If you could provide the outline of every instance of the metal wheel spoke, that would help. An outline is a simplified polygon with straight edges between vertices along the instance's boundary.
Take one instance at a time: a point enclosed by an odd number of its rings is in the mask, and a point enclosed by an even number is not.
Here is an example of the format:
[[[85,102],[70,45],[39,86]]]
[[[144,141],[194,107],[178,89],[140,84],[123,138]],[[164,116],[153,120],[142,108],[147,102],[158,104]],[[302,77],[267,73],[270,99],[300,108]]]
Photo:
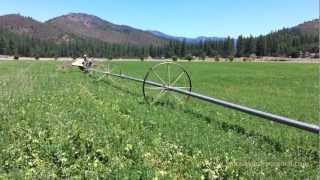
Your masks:
[[[105,77],[107,75],[104,74],[100,76],[97,80],[99,81]]]
[[[155,98],[152,103],[153,104],[157,102],[165,93],[164,94],[165,90],[165,89],[161,90],[160,92]]]
[[[184,101],[187,100],[186,96],[169,90],[168,88],[179,89],[185,91],[190,91],[191,85],[190,79],[188,73],[179,65],[174,63],[166,62],[167,63],[162,63],[151,68],[147,74],[144,79],[143,91],[145,99],[151,104],[153,104],[159,100],[174,101],[178,104],[184,104]],[[154,82],[162,84],[162,86],[157,85],[155,86],[147,82]],[[149,75],[152,74],[152,76]]]
[[[111,66],[110,73],[113,73],[115,69],[116,71],[117,69],[117,67],[113,66],[112,68]]]
[[[185,73],[183,72],[179,74],[172,84],[173,87],[179,80],[183,75]]]
[[[109,68],[109,73],[112,73],[114,68]]]
[[[152,71],[154,75],[155,74],[158,79],[164,84],[166,84],[165,81],[163,81],[161,77],[154,71]]]
[[[107,68],[107,72],[110,73],[110,69],[109,71],[110,68],[110,65],[108,63]]]

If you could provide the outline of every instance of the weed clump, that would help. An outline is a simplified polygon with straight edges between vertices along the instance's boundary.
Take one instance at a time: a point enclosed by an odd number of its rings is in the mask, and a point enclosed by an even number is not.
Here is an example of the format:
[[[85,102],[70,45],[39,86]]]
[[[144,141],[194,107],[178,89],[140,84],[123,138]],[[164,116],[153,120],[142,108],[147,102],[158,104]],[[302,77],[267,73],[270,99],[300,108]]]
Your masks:
[[[172,56],[172,60],[174,61],[178,61],[178,57],[176,56]]]

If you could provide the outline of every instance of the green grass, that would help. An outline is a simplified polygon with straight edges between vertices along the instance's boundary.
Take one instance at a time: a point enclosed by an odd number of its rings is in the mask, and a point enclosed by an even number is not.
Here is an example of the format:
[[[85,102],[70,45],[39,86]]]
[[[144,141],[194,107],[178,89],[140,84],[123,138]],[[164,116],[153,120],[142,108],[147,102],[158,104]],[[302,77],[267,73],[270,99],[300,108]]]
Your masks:
[[[85,178],[139,179],[164,178],[193,179],[221,177],[226,178],[312,178],[316,178],[319,159],[317,135],[306,132],[193,99],[183,106],[148,105],[143,100],[140,84],[124,80],[111,81],[111,80],[96,81],[76,69],[62,68],[62,62],[0,62],[0,118],[0,178]],[[319,103],[318,65],[304,64],[212,63],[181,63],[191,74],[193,85],[193,91],[273,113],[317,124]],[[141,78],[155,62],[114,62],[121,66],[124,73]]]

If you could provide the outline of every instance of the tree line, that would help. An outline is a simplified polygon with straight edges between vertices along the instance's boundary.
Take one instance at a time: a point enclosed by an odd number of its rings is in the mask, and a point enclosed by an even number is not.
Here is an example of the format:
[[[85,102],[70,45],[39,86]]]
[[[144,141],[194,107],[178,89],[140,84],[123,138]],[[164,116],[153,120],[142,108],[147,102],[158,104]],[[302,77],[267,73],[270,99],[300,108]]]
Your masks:
[[[264,36],[253,37],[253,36],[246,37],[240,36],[236,39],[228,37],[222,40],[216,40],[204,41],[197,43],[187,43],[185,40],[181,41],[169,41],[166,45],[160,46],[139,46],[127,44],[114,44],[93,40],[79,38],[75,37],[69,42],[59,43],[47,40],[47,41],[37,39],[27,36],[20,35],[4,30],[0,30],[0,54],[31,57],[79,57],[85,54],[96,57],[103,58],[143,58],[147,57],[160,58],[169,58],[173,57],[182,58],[186,58],[195,56],[204,58],[207,57],[231,57],[235,56],[239,57],[255,55],[260,56],[288,56],[295,57],[300,51],[317,52],[319,39],[318,35],[303,34],[296,30],[288,29],[284,29]]]
[[[236,56],[241,57],[253,55],[260,56],[273,56],[277,57],[279,56],[294,57],[298,57],[302,53],[308,52],[311,53],[318,53],[319,51],[318,45],[319,39],[318,34],[306,33],[301,32],[299,29],[292,28],[290,29],[285,28],[277,32],[273,32],[265,36],[261,36],[255,37],[251,36],[247,37],[239,36],[237,40],[236,51]]]
[[[22,35],[18,35],[14,33],[3,30],[0,30],[0,54],[19,56],[34,57],[79,57],[84,54],[88,54],[95,57],[115,58],[126,57],[145,57],[149,55],[151,50],[155,54],[160,54],[161,48],[159,47],[136,46],[128,44],[112,44],[99,41],[91,40],[84,39],[75,37],[69,42],[59,43],[52,41],[47,40],[47,41],[32,38],[32,37]]]

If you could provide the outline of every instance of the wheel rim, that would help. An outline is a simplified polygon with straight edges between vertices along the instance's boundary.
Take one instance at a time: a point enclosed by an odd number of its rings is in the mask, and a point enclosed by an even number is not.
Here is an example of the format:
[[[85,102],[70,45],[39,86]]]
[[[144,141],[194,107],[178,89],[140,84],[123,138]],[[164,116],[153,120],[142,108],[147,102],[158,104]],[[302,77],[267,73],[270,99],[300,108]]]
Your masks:
[[[191,93],[192,87],[191,80],[190,76],[186,70],[180,65],[172,62],[164,62],[166,63],[161,63],[154,66],[149,70],[144,79],[143,86],[143,94],[145,99],[149,104],[164,103],[166,104],[174,102],[178,104],[184,104],[189,98],[189,96],[171,91],[164,87],[159,87],[153,86],[148,84],[147,81],[155,82],[164,86],[168,86],[183,90],[190,91]]]
[[[120,74],[122,73],[121,68],[113,63],[107,62],[108,63],[99,64],[95,67],[91,69],[90,74],[96,81],[107,80],[111,80],[109,81],[115,82],[115,81],[114,77],[107,74],[108,73],[116,74]]]

